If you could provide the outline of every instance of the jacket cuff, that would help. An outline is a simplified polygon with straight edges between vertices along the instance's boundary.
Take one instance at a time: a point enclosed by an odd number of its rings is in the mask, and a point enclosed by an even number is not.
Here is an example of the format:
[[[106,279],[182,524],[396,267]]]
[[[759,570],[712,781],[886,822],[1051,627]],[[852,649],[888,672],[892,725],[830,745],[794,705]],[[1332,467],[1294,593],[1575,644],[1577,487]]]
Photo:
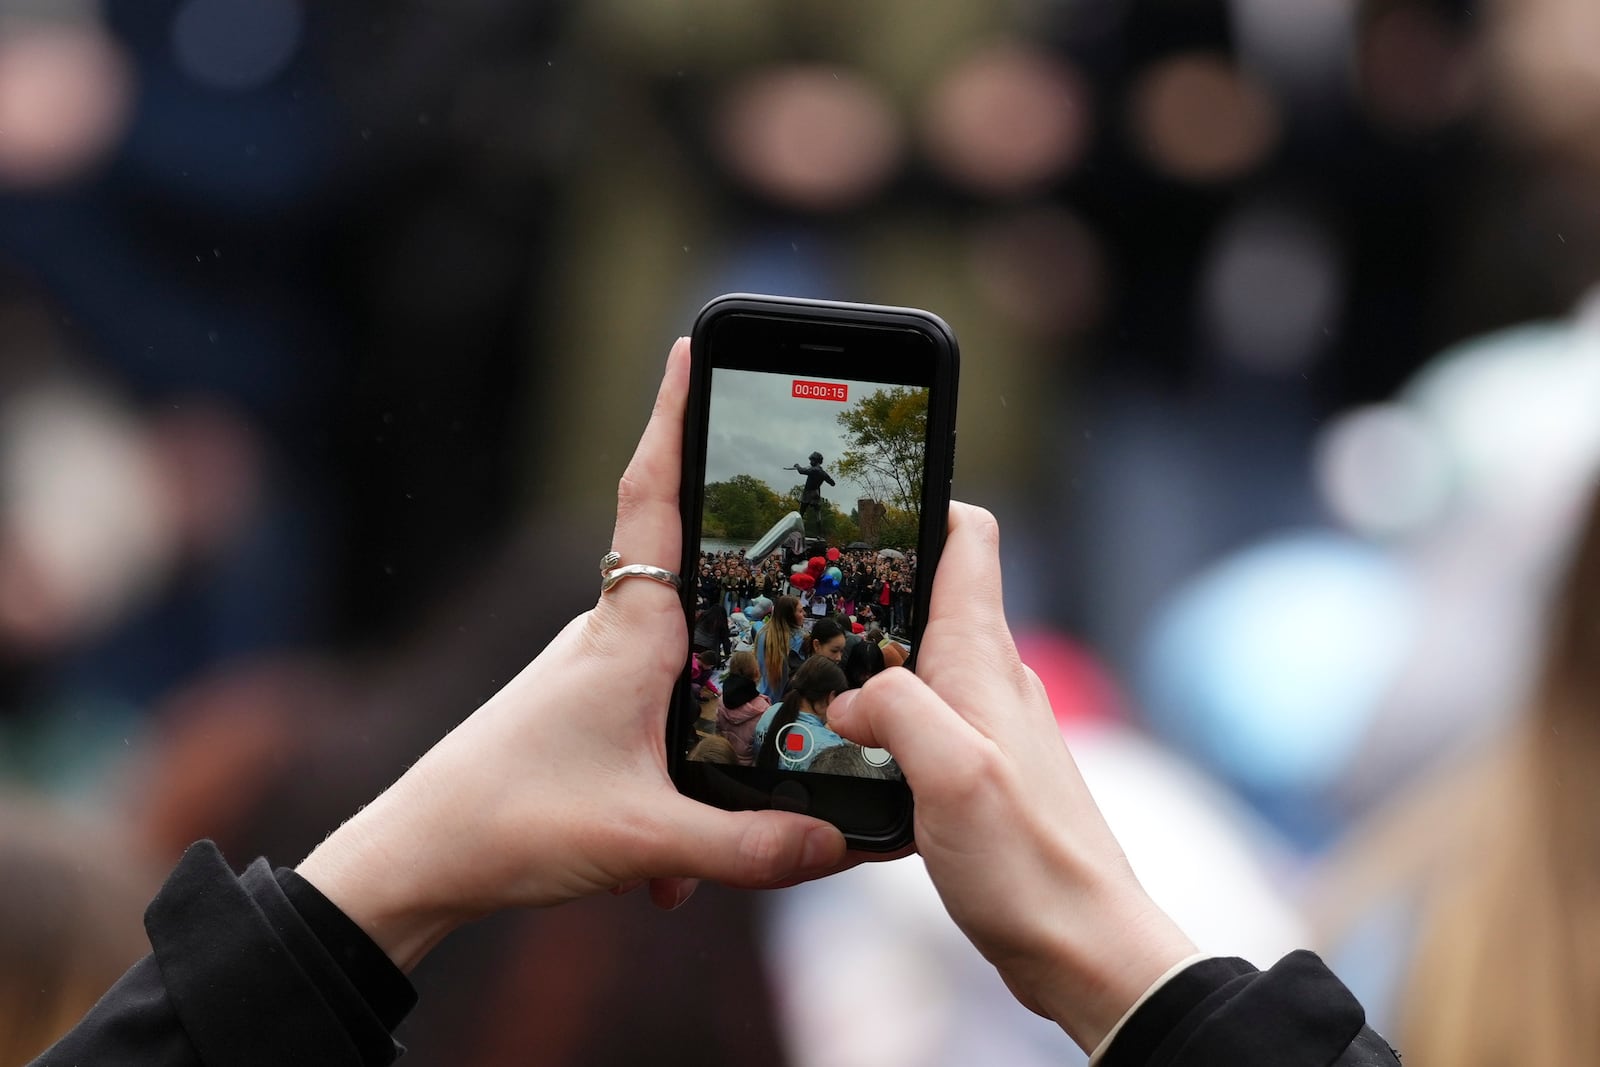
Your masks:
[[[1300,951],[1289,954],[1267,972],[1260,972],[1241,958],[1208,959],[1192,965],[1160,987],[1134,1012],[1100,1061],[1100,1067],[1167,1067],[1178,1065],[1336,1064],[1365,1031],[1364,1011],[1358,1001],[1312,952]]]
[[[310,882],[290,868],[278,868],[273,875],[289,902],[386,1030],[393,1031],[417,1003],[417,994],[407,977],[355,921],[351,919]]]
[[[202,841],[188,850],[146,912],[145,924],[171,1005],[202,1061],[266,1067],[289,1063],[379,1065],[390,1064],[401,1053],[383,1020],[340,964],[293,905],[264,861],[258,861],[240,877],[235,877],[215,845]]]

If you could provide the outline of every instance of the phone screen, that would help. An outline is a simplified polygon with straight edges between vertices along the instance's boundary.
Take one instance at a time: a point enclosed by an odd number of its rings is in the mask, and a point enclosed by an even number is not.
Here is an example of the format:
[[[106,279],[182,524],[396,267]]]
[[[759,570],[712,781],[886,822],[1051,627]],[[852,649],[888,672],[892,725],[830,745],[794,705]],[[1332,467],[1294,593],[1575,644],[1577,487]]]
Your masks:
[[[852,357],[829,346],[774,345],[770,338],[755,351],[713,351],[709,375],[695,596],[692,678],[701,712],[686,757],[778,771],[890,780],[902,778],[890,752],[852,744],[828,727],[827,712],[833,693],[860,686],[884,668],[912,662],[920,626],[919,570],[930,443],[930,387],[916,381],[915,361],[867,358],[863,347]],[[894,331],[898,345],[915,344],[905,331]]]
[[[947,326],[929,313],[908,309],[732,294],[709,303],[696,321],[685,430],[682,492],[684,607],[691,630],[691,655],[668,725],[669,764],[678,787],[690,796],[730,809],[784,807],[833,822],[855,848],[890,852],[911,841],[913,797],[891,753],[848,742],[828,722],[835,697],[895,665],[914,666],[944,533],[954,452],[954,406],[960,356]]]

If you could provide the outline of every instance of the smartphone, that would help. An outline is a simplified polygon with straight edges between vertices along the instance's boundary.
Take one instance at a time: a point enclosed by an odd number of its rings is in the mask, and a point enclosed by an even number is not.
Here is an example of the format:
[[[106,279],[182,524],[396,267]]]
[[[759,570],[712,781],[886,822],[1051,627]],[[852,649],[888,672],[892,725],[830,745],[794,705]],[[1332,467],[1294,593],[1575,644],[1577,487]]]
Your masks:
[[[950,328],[936,316],[922,310],[733,293],[703,307],[693,328],[691,386],[686,412],[681,497],[683,605],[692,638],[691,660],[678,689],[668,727],[669,768],[681,792],[729,810],[779,808],[805,812],[836,824],[853,848],[891,852],[912,842],[912,795],[890,752],[850,744],[827,727],[826,710],[832,690],[855,687],[888,665],[914,666],[946,525],[954,457],[958,348]]]

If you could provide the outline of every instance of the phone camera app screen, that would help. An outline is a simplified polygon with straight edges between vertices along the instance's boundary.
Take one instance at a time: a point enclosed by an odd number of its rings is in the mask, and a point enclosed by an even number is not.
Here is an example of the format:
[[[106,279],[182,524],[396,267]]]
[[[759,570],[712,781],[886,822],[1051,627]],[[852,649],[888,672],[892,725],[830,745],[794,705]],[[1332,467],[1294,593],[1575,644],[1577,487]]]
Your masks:
[[[705,478],[690,672],[700,708],[690,760],[867,778],[900,779],[900,771],[888,752],[850,743],[828,727],[828,709],[834,697],[910,657],[930,392],[924,387],[715,367],[711,372]]]

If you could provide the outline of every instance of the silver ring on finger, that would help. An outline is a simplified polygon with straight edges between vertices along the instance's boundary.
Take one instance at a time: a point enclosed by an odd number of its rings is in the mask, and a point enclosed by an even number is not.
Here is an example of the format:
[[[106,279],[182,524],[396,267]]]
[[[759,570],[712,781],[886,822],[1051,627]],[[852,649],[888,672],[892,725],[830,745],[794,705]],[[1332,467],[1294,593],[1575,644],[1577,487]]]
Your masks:
[[[621,555],[613,551],[605,554],[600,561],[600,570],[602,581],[601,590],[602,594],[608,592],[619,582],[632,577],[645,578],[668,585],[677,590],[682,590],[682,581],[679,575],[669,570],[645,564],[635,564],[621,565]]]

